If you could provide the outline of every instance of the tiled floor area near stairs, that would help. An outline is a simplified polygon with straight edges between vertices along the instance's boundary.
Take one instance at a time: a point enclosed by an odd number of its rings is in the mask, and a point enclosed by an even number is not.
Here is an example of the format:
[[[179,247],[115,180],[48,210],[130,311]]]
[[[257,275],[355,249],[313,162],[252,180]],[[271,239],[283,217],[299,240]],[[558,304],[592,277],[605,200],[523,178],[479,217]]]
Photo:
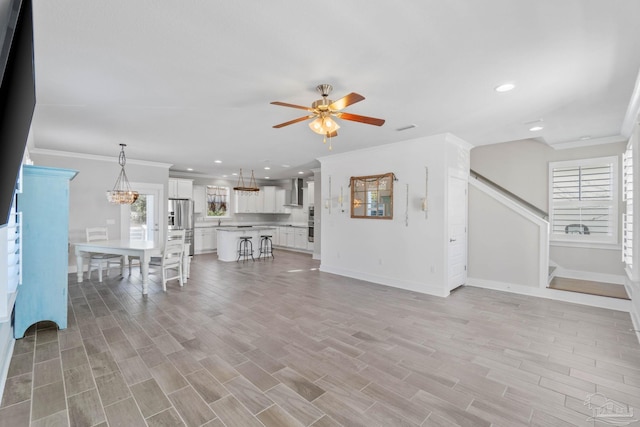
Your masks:
[[[219,263],[213,254],[195,256],[189,281],[182,289],[172,281],[164,294],[158,277],[153,275],[148,297],[142,297],[138,271],[123,278],[114,273],[101,285],[96,279],[79,284],[69,275],[69,328],[59,331],[46,324],[31,329],[25,338],[17,341],[0,410],[0,426],[210,426],[315,426],[477,426],[593,426],[594,400],[602,396],[640,411],[640,350],[628,313],[469,287],[459,289],[447,298],[433,297],[320,272],[309,255],[278,251],[274,260],[239,263]]]

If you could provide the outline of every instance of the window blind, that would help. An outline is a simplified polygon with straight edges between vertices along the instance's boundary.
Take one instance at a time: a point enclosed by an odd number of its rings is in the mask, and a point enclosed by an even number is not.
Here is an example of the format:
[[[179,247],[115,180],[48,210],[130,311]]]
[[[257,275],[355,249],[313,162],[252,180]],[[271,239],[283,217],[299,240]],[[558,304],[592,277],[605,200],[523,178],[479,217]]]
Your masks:
[[[614,162],[612,158],[590,159],[582,161],[558,162],[551,165],[551,234],[565,240],[600,241],[612,241],[616,239],[617,210],[615,201],[617,197],[615,180],[616,174]]]

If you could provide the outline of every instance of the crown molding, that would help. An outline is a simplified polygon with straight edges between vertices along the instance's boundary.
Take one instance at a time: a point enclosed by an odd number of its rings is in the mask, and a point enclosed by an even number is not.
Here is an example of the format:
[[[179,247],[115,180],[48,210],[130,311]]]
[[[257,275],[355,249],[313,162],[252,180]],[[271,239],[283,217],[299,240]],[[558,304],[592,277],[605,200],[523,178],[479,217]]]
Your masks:
[[[30,148],[29,151],[30,155],[36,154],[43,155],[63,157],[110,162],[114,163],[118,163],[119,159],[118,156],[113,157],[111,156],[94,155],[85,153],[70,152],[36,148]],[[139,160],[127,158],[126,160],[127,164],[130,164],[168,169],[174,164],[163,163]]]
[[[570,149],[575,148],[583,148],[583,147],[599,145],[616,143],[621,142],[625,142],[629,139],[623,135],[615,135],[611,136],[591,139],[571,141],[554,144],[547,144],[552,148],[556,150]]]

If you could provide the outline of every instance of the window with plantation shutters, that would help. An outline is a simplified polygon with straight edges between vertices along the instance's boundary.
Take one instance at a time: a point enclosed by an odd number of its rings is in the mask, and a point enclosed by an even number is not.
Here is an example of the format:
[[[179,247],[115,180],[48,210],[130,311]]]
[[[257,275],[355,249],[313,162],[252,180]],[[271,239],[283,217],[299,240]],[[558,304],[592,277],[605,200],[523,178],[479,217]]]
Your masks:
[[[623,157],[623,202],[622,227],[622,253],[623,261],[630,270],[633,266],[633,159],[632,144],[630,143]]]
[[[618,157],[611,157],[550,163],[550,205],[551,239],[564,241],[587,242],[616,243],[617,239],[618,194],[617,189]]]

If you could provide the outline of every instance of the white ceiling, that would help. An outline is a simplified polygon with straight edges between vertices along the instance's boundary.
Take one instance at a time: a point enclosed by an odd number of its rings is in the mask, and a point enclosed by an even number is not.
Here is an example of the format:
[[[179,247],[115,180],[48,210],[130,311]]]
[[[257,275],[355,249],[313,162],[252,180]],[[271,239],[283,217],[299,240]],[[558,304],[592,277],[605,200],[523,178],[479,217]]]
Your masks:
[[[37,105],[33,125],[33,147],[117,157],[120,143],[127,143],[127,158],[170,163],[177,172],[189,168],[212,177],[255,168],[256,177],[285,178],[314,165],[317,157],[449,131],[476,146],[536,137],[550,145],[578,141],[583,137],[619,139],[640,67],[640,0],[415,0],[400,2],[373,0],[323,1],[246,0],[224,1],[200,0],[135,1],[129,0],[34,0]],[[383,127],[343,121],[331,153],[304,122],[274,130],[272,126],[304,115],[304,111],[270,105],[271,100],[308,106],[320,96],[314,88],[323,82],[334,85],[333,100],[355,91],[367,98],[344,111],[387,119]],[[514,91],[499,94],[493,89],[504,81],[517,84]],[[528,129],[540,119],[545,129],[535,133]],[[408,130],[396,130],[412,123],[418,127]]]

